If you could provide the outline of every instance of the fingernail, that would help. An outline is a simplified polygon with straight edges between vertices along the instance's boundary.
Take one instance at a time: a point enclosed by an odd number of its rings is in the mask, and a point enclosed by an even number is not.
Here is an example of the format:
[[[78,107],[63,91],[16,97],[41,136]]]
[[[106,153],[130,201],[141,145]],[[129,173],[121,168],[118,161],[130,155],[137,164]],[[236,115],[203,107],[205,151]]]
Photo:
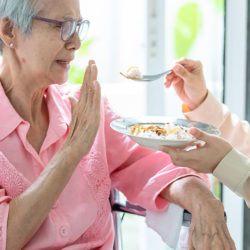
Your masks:
[[[179,72],[181,70],[181,66],[177,65],[176,65],[174,69],[175,69],[175,71]]]
[[[197,135],[198,134],[198,130],[195,128],[190,128],[189,131],[189,133],[193,135]]]

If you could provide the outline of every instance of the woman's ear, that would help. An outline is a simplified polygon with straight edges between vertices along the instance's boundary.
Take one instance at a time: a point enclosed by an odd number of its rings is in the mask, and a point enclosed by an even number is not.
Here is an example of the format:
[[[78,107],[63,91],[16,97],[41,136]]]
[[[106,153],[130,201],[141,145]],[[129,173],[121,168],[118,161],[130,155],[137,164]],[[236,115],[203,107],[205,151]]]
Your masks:
[[[14,43],[14,26],[13,22],[9,19],[7,18],[3,18],[5,19],[0,19],[0,38],[7,47],[13,47]]]

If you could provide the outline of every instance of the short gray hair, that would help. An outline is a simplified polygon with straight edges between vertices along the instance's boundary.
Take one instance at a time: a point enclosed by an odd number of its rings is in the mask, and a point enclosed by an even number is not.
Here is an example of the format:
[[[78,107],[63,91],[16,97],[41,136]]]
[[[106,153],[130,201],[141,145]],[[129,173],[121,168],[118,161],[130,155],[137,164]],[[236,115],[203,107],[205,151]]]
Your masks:
[[[27,35],[31,32],[32,19],[35,15],[36,16],[40,9],[38,5],[39,0],[0,0],[0,19],[8,18],[9,19],[14,23],[14,25],[18,27],[22,32],[23,33]],[[2,52],[3,48],[3,42],[0,38],[0,52]]]

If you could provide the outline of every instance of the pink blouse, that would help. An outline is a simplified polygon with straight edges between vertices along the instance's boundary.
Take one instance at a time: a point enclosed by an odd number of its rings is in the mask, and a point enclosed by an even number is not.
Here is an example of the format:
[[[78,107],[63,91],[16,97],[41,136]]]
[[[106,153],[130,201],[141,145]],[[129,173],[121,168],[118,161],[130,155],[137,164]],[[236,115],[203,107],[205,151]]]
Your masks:
[[[35,235],[23,249],[28,250],[48,250],[57,249],[72,250],[97,249],[108,250],[112,249],[114,237],[113,224],[110,211],[109,196],[111,187],[115,187],[125,194],[130,201],[152,211],[159,211],[167,208],[168,202],[158,195],[168,185],[181,177],[190,175],[199,176],[207,181],[207,177],[197,173],[187,168],[182,168],[175,166],[171,163],[170,157],[166,154],[145,149],[132,142],[127,136],[117,133],[110,128],[110,122],[118,117],[110,108],[107,99],[103,98],[101,108],[102,117],[99,129],[94,143],[89,153],[80,162],[70,180],[57,200],[49,214]],[[34,182],[63,143],[67,135],[71,116],[69,95],[79,96],[79,88],[64,83],[64,85],[50,85],[45,94],[49,112],[50,121],[47,133],[39,154],[33,148],[27,140],[26,135],[30,125],[19,116],[12,106],[0,84],[0,112],[1,116],[0,129],[0,249],[4,250],[6,246],[6,232],[9,204],[11,199],[19,195]]]

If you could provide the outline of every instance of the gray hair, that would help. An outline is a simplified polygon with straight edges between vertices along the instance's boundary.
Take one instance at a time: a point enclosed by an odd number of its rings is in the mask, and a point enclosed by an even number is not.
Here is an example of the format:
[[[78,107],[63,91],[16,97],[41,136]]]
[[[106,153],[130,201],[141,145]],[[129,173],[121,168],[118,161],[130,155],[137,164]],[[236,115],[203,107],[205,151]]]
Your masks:
[[[32,19],[35,15],[36,16],[40,9],[38,5],[39,0],[0,0],[0,19],[8,18],[9,19],[13,22],[15,26],[19,28],[23,34],[27,35],[31,32]],[[3,42],[0,38],[0,51],[2,54],[3,46]]]

